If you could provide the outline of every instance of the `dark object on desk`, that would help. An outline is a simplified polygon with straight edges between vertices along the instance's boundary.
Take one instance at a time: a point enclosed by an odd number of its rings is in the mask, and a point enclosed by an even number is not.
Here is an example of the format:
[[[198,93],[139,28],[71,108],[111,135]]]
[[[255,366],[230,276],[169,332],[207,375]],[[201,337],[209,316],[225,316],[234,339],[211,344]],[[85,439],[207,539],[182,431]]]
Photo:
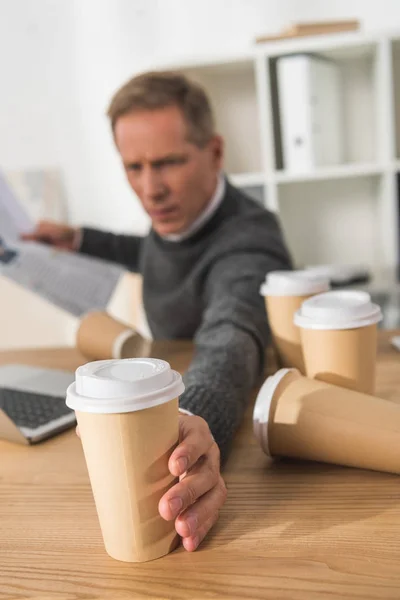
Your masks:
[[[361,265],[320,265],[316,266],[310,266],[306,267],[307,271],[313,274],[323,276],[329,279],[332,288],[342,288],[358,284],[365,284],[369,282],[371,278],[370,271],[365,267]]]
[[[66,406],[65,401],[67,387],[74,379],[73,373],[57,370],[36,368],[23,365],[6,365],[0,368],[0,438],[10,441],[23,444],[33,444],[51,437],[75,425],[76,421],[74,412]]]
[[[345,280],[337,281],[333,279],[331,281],[331,288],[341,288],[358,284],[365,284],[371,282],[371,277],[369,273],[365,272],[346,279]]]
[[[13,259],[17,257],[18,253],[17,252],[6,247],[2,239],[0,237],[0,264],[8,265]]]
[[[14,424],[27,442],[33,444],[53,436],[62,431],[75,425],[76,421],[74,412],[66,406],[64,398],[43,395],[22,391],[4,388],[0,388],[0,411],[4,412],[0,417],[0,435],[1,433],[1,421],[4,415]]]

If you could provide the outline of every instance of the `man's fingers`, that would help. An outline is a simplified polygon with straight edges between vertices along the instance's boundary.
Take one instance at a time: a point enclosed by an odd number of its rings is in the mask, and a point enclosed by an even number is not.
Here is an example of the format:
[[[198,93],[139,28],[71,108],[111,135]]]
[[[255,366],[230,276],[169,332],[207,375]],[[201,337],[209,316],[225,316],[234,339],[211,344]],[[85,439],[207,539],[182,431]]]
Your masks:
[[[194,503],[218,483],[219,476],[219,451],[215,443],[205,457],[200,459],[197,464],[193,467],[183,479],[164,494],[163,498],[160,500],[159,509],[161,516],[167,520],[175,519],[180,513]]]
[[[179,476],[185,473],[189,469],[193,467],[200,457],[207,453],[214,443],[211,433],[207,424],[201,417],[180,415],[180,436],[181,442],[172,454],[169,460],[169,468],[171,473],[175,476]]]
[[[217,485],[201,497],[195,504],[179,515],[176,521],[176,532],[184,538],[192,537],[217,513],[224,503],[227,496],[227,491],[223,479],[219,476]]]
[[[183,538],[182,542],[184,547],[187,551],[191,552],[197,549],[197,548],[209,531],[217,521],[219,516],[219,512],[216,512],[198,529],[194,535],[189,537]]]
[[[75,235],[76,230],[73,227],[48,221],[40,221],[37,225],[34,231],[22,235],[21,238],[25,241],[36,241],[47,244],[56,246],[65,249],[69,249]]]
[[[33,232],[28,234],[22,234],[20,238],[24,241],[34,241],[49,244],[56,243],[57,239],[57,235],[54,234],[54,232],[48,232],[37,230]]]
[[[22,238],[24,239],[29,238],[36,238],[41,235],[46,234],[50,233],[48,232],[53,232],[55,228],[58,228],[55,224],[48,221],[40,221],[36,226],[34,230],[29,233],[22,234]]]

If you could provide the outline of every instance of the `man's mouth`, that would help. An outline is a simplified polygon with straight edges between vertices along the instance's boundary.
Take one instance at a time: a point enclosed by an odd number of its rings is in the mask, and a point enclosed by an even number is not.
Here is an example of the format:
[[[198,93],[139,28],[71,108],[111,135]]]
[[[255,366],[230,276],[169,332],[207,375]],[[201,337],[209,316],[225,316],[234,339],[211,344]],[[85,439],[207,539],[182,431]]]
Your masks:
[[[150,217],[159,221],[166,221],[170,219],[177,211],[177,207],[164,207],[166,208],[153,209],[148,211]]]

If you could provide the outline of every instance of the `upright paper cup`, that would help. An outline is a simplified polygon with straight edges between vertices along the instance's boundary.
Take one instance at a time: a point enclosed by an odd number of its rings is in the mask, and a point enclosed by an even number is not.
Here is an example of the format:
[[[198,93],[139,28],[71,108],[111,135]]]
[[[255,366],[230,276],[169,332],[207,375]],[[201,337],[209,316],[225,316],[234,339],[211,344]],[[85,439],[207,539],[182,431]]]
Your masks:
[[[85,315],[80,322],[76,338],[76,345],[80,352],[89,359],[96,360],[125,358],[147,356],[149,351],[149,342],[127,325],[115,319],[107,313],[102,311],[94,311]]]
[[[67,405],[76,411],[80,434],[106,551],[114,559],[130,562],[143,562],[163,556],[172,550],[178,543],[173,521],[167,522],[159,516],[158,505],[161,497],[175,482],[168,469],[168,460],[178,441],[178,397],[184,390],[181,376],[170,368],[167,362],[154,359],[128,359],[90,363],[76,370],[76,381],[67,389]]]
[[[258,395],[253,416],[254,432],[264,452],[270,456],[283,456],[387,472],[400,473],[399,449],[400,445],[400,405],[372,396],[304,377],[296,370],[283,369],[266,380]]]
[[[280,365],[286,367],[295,367],[304,373],[304,366],[301,345],[300,332],[293,322],[294,315],[302,304],[304,300],[315,294],[329,290],[329,282],[327,278],[310,274],[306,271],[276,271],[268,274],[265,282],[261,287],[260,292],[265,298],[266,308],[273,341]]]
[[[380,307],[372,303],[369,294],[359,291],[333,291],[307,299],[296,313],[294,322],[300,329],[304,361],[307,376],[348,388],[371,394],[375,392],[376,355],[377,351],[377,323],[382,319]]]

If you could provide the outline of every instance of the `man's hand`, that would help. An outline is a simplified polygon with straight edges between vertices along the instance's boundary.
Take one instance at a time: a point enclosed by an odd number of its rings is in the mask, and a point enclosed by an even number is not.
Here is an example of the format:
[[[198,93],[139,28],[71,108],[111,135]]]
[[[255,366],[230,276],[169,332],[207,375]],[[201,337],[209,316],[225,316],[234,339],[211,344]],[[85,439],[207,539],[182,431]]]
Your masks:
[[[180,482],[167,491],[159,502],[159,513],[166,520],[175,520],[175,527],[177,532],[183,539],[183,544],[186,550],[191,551],[195,550],[218,519],[220,509],[226,500],[227,492],[225,484],[220,473],[220,453],[207,424],[201,417],[181,415],[179,416],[180,424],[180,444],[174,451],[169,460],[169,468],[172,475],[180,478]],[[75,431],[80,438],[78,426]]]
[[[22,239],[26,241],[34,241],[48,244],[57,248],[70,251],[74,250],[74,242],[76,237],[77,231],[75,228],[65,225],[47,221],[40,221],[37,225],[35,230],[31,233],[22,235]]]
[[[219,515],[219,510],[225,502],[227,493],[225,484],[220,474],[220,453],[207,424],[201,417],[180,415],[180,443],[171,456],[169,462],[169,468],[172,475],[180,477],[180,482],[167,491],[159,502],[159,514],[166,520],[175,520],[175,527],[177,532],[183,539],[183,544],[186,550],[194,551],[217,520]]]

